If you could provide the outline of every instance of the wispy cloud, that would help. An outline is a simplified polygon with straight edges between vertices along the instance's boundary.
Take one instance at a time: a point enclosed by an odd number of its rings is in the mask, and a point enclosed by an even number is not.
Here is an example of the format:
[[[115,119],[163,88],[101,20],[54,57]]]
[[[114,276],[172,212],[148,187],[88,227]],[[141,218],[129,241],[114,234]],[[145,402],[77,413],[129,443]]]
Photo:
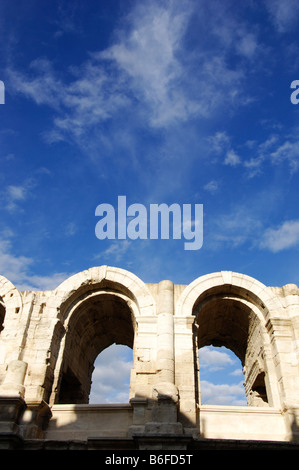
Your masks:
[[[202,404],[223,405],[227,405],[244,406],[247,404],[246,399],[244,395],[244,388],[242,382],[235,384],[214,384],[208,381],[204,380],[201,383]]]
[[[236,166],[240,164],[241,160],[239,156],[234,150],[229,150],[226,154],[226,156],[224,162],[225,165]]]
[[[34,191],[39,184],[41,184],[40,175],[50,175],[51,173],[46,167],[41,167],[34,170],[29,177],[26,178],[19,183],[5,185],[0,192],[0,200],[2,203],[2,209],[8,210],[10,212],[18,211],[22,210],[22,204],[28,200],[33,196]]]
[[[268,10],[271,18],[278,32],[283,33],[292,30],[298,23],[299,5],[297,0],[283,0],[285,1],[277,0],[266,0],[265,3]]]
[[[231,38],[225,42],[229,52],[234,44],[231,30],[227,28],[222,19],[222,35],[217,37],[214,27],[209,29],[205,23],[210,22],[208,13],[203,7],[199,16],[196,2],[186,0],[166,3],[151,2],[143,5],[139,4],[123,19],[118,30],[114,32],[112,45],[103,50],[89,53],[87,61],[58,73],[51,61],[45,58],[37,58],[29,64],[28,71],[25,73],[10,66],[6,72],[13,90],[33,100],[36,104],[50,106],[54,111],[53,126],[46,134],[48,141],[53,142],[69,138],[80,144],[87,143],[86,137],[92,128],[100,134],[100,124],[116,118],[124,124],[129,120],[131,124],[162,128],[198,118],[206,119],[214,115],[216,110],[230,103],[239,106],[246,102],[244,93],[246,78],[245,68],[233,69],[223,53],[223,46],[218,50],[225,31]],[[255,37],[248,33],[239,44],[239,52],[244,56],[252,56],[257,46]],[[198,30],[197,47],[191,48],[186,43],[191,22],[195,17],[201,25]],[[206,34],[212,34],[214,46],[213,51],[206,47]],[[228,24],[236,24],[236,19],[227,19]],[[120,118],[123,112],[125,119]]]
[[[177,120],[182,121],[197,112],[198,104],[187,96],[182,85],[184,71],[180,55],[183,51],[182,44],[182,39],[187,26],[191,11],[190,7],[191,2],[184,2],[172,2],[167,8],[154,2],[147,6],[143,5],[136,8],[129,17],[129,28],[119,32],[116,44],[97,56],[112,61],[122,73],[130,89],[139,102],[146,106],[149,112],[147,121],[156,128]]]
[[[262,239],[260,245],[260,247],[271,251],[275,253],[286,249],[299,247],[299,220],[291,220],[289,221],[285,221],[282,225],[277,228],[269,228],[265,231]]]
[[[221,350],[212,349],[207,347],[199,349],[199,359],[200,367],[208,367],[210,371],[214,371],[219,370],[231,365],[235,362],[227,353]]]
[[[25,200],[27,195],[27,188],[23,186],[19,186],[11,185],[7,187],[6,192],[7,204],[6,208],[10,211],[16,209],[17,205],[18,202],[21,201]]]
[[[271,152],[270,157],[274,164],[285,162],[287,162],[289,165],[291,173],[293,173],[297,171],[299,167],[299,140],[294,140],[292,141],[288,140],[284,141],[284,142]]]
[[[55,288],[68,277],[72,274],[68,273],[55,273],[47,275],[43,275],[33,274],[31,271],[34,265],[34,259],[20,255],[18,256],[12,253],[12,244],[8,239],[0,239],[0,274],[4,276],[8,279],[20,290],[51,290]]]
[[[224,131],[217,131],[215,134],[210,136],[206,139],[209,145],[209,152],[212,158],[216,163],[218,160],[218,156],[222,158],[225,165],[232,166],[238,166],[241,162],[241,158],[233,147],[232,138]]]
[[[219,187],[219,183],[215,180],[212,180],[210,181],[204,185],[204,190],[208,191],[209,193],[214,194],[218,191]]]
[[[29,196],[31,191],[35,185],[34,181],[31,179],[29,179],[18,185],[9,185],[2,190],[1,198],[4,203],[3,207],[10,212],[14,212],[16,210],[20,210],[20,204],[25,201],[26,201]]]
[[[121,261],[125,255],[128,251],[131,245],[131,241],[127,240],[118,240],[111,242],[110,246],[93,257],[98,260],[101,259],[112,259],[117,262]]]
[[[220,155],[226,152],[230,149],[231,145],[231,139],[228,135],[226,131],[218,131],[213,135],[209,135],[206,139],[210,148],[210,154],[213,155],[213,154]]]
[[[7,75],[12,85],[12,92],[20,93],[31,99],[38,105],[47,105],[58,110],[65,90],[63,83],[55,73],[51,62],[45,58],[37,58],[30,63],[26,74],[14,68],[10,67],[7,70]]]
[[[292,128],[292,131],[285,134],[282,131],[281,133],[269,134],[265,141],[259,143],[256,147],[251,150],[254,155],[249,159],[244,159],[244,166],[248,171],[248,176],[254,176],[264,170],[263,166],[269,164],[273,166],[287,164],[291,175],[298,171],[299,165],[299,140],[297,137],[297,130]]]
[[[252,247],[256,245],[257,240],[259,240],[264,227],[265,222],[261,211],[255,211],[253,207],[248,207],[250,205],[236,204],[225,213],[218,214],[213,221],[210,222],[211,232],[206,235],[206,244],[213,249],[223,248],[223,246],[234,248],[247,244]],[[253,206],[253,201],[250,202]]]
[[[275,166],[286,164],[291,175],[297,172],[299,168],[299,139],[297,138],[298,130],[295,128],[285,133],[282,131],[273,133],[271,131],[264,141],[248,141],[239,146],[237,151],[234,145],[233,138],[224,131],[219,131],[210,136],[206,139],[209,145],[209,151],[212,161],[217,162],[221,159],[225,165],[233,166],[239,166],[244,169],[244,174],[249,178],[261,175],[268,165]]]
[[[238,383],[233,383],[229,376],[234,377],[238,375],[242,376],[242,369],[240,361],[230,351],[223,347],[221,348],[216,348],[209,346],[199,349],[199,355],[198,353],[200,370],[201,386],[201,399],[203,404],[211,404],[215,405],[219,404],[224,405],[246,405],[245,391],[243,384],[243,380]],[[238,368],[238,362],[240,365]]]
[[[132,352],[128,347],[119,345],[113,345],[106,349],[100,354],[95,362],[95,369],[93,373],[91,393],[89,402],[94,404],[107,403],[128,403],[129,399],[130,379],[130,373],[132,366]]]

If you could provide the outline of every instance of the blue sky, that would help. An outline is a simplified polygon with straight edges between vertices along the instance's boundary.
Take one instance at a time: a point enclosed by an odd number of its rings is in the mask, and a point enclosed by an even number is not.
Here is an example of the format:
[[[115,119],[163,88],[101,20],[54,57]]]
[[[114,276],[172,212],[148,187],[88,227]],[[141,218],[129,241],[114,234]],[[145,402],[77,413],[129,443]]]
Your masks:
[[[246,406],[247,403],[245,393],[244,384],[244,378],[242,370],[241,361],[229,350],[224,347],[217,347],[207,346],[199,350],[200,377],[201,391],[201,404],[206,405],[223,405]],[[112,345],[101,353],[96,360],[95,367],[92,378],[92,383],[89,401],[91,404],[108,403],[124,403],[128,402],[130,387],[130,371],[132,367],[132,350],[126,346],[118,345]]]
[[[296,0],[226,1],[214,0],[132,1],[26,1],[2,0],[0,7],[0,79],[5,83],[5,104],[0,106],[0,272],[21,289],[53,289],[69,275],[96,265],[106,264],[130,270],[147,283],[169,278],[175,283],[187,284],[201,275],[220,270],[231,270],[253,276],[267,285],[299,284],[298,259],[299,233],[298,192],[299,157],[299,107],[291,102],[291,82],[299,78],[299,5]],[[99,240],[95,235],[95,208],[102,203],[116,205],[118,195],[125,195],[129,203],[204,204],[203,247],[197,251],[185,251],[182,240]]]

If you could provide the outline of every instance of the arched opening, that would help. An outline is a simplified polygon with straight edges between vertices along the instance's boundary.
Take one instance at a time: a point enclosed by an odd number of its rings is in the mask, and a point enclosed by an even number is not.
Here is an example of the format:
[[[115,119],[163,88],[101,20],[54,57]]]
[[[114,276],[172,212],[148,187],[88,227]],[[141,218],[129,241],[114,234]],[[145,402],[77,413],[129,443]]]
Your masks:
[[[5,315],[5,306],[2,298],[0,295],[0,333],[2,329],[3,331],[4,325],[3,327]]]
[[[209,346],[205,346],[199,349],[199,363],[201,391],[201,404],[206,405],[222,405],[243,406],[247,405],[244,383],[244,376],[241,362],[237,356],[230,350],[223,346],[219,347]]]
[[[133,364],[133,350],[127,346],[113,344],[99,354],[95,361],[89,400],[89,404],[122,403],[129,403],[130,385],[130,377]]]
[[[134,330],[135,326],[132,312],[124,295],[114,293],[93,292],[88,295],[85,294],[83,301],[78,302],[78,306],[72,311],[67,327],[63,354],[56,394],[55,403],[88,403],[95,360],[100,353],[114,344],[123,345],[133,349],[134,343]],[[118,368],[114,367],[111,373],[118,374]]]
[[[268,406],[268,400],[265,377],[267,372],[264,347],[262,326],[253,304],[249,301],[231,293],[221,293],[215,289],[213,289],[203,297],[196,302],[193,312],[196,317],[196,328],[197,346],[199,350],[204,347],[208,346],[219,347],[224,347],[233,352],[239,360],[244,373],[245,391],[248,406]],[[204,379],[205,372],[202,366],[203,379],[199,370],[201,383]],[[226,352],[227,357],[231,358],[230,353]],[[219,360],[222,358],[219,354]],[[203,383],[203,386],[208,384]]]

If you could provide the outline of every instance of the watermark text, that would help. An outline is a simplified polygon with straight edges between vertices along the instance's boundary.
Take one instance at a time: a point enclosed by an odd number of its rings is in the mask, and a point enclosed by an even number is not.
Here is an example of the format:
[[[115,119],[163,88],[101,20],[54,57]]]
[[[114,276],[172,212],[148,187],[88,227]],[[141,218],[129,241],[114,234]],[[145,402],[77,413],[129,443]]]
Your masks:
[[[165,203],[157,204],[150,204],[148,210],[143,204],[137,203],[132,204],[127,207],[126,196],[118,196],[117,212],[111,204],[103,203],[96,207],[95,215],[101,218],[96,224],[95,229],[95,234],[97,238],[101,240],[108,239],[118,239],[122,240],[128,238],[132,240],[141,239],[185,239],[184,250],[197,250],[201,248],[203,243],[203,204],[194,204],[194,217],[192,217],[192,204],[183,204],[181,208],[180,204],[174,203],[169,206]]]
[[[299,103],[299,80],[293,80],[290,87],[293,89],[295,89],[296,90],[292,92],[290,97],[291,103],[296,105],[297,104]]]
[[[0,80],[0,104],[5,104],[5,89],[4,82]]]

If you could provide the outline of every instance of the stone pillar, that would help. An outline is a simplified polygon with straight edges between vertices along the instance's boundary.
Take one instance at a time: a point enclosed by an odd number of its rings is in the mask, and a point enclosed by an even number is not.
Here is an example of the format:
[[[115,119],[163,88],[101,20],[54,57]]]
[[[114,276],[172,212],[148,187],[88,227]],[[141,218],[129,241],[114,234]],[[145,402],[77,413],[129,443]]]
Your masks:
[[[133,423],[130,427],[128,435],[130,436],[139,435],[144,433],[144,429],[147,418],[148,400],[145,398],[140,398],[136,397],[130,399],[130,403],[133,409]]]
[[[158,314],[157,327],[157,360],[156,365],[158,378],[158,382],[174,384],[174,320],[173,316],[174,310],[174,287],[172,281],[161,281],[159,284],[159,294],[157,314]]]
[[[186,432],[186,428],[193,429],[192,433],[195,433],[194,429],[199,427],[198,405],[200,404],[200,383],[198,357],[197,335],[196,326],[194,323],[195,316],[175,317],[175,350],[176,354],[175,371],[175,383],[179,389],[180,401],[180,421],[182,422]]]
[[[23,385],[28,363],[18,360],[14,360],[9,363],[3,383],[0,388],[0,434],[7,437],[1,443],[1,448],[13,448],[20,445],[20,430],[19,426],[21,418],[26,406],[24,399],[24,395],[25,389]]]
[[[51,412],[49,406],[44,401],[34,402],[28,402],[27,397],[25,402],[24,397],[25,391],[24,382],[27,369],[27,363],[20,360],[14,360],[9,363],[3,383],[0,388],[0,432],[10,434],[12,438],[11,442],[15,442],[15,437],[36,438],[41,438],[51,416]]]
[[[277,375],[280,394],[282,411],[285,419],[287,439],[297,442],[299,442],[299,410],[298,387],[299,382],[298,377],[298,367],[296,351],[292,327],[290,319],[271,318],[266,325],[270,335]]]
[[[43,401],[39,402],[26,402],[26,409],[23,415],[20,423],[20,427],[22,430],[22,434],[25,439],[42,439],[44,436],[44,432],[48,425],[50,419],[52,415],[49,405],[46,402]]]
[[[157,323],[157,349],[156,372],[156,382],[152,392],[152,398],[154,402],[152,413],[152,422],[146,423],[145,430],[146,434],[157,434],[161,435],[170,434],[179,434],[183,432],[182,424],[177,421],[178,417],[178,407],[179,399],[178,390],[174,383],[175,374],[174,365],[175,364],[174,355],[174,286],[172,282],[167,280],[159,282],[158,291],[158,304],[157,312],[158,316]]]
[[[293,335],[290,319],[271,318],[267,323],[266,326],[269,332],[273,354],[274,363],[276,367],[276,372],[279,389],[280,398],[282,407],[291,408],[298,406],[298,366],[296,363],[296,356],[293,344]]]
[[[24,385],[24,381],[27,368],[27,363],[23,361],[19,360],[14,360],[9,363],[5,377],[3,383],[0,388],[0,396],[19,396],[24,397],[25,388]]]

